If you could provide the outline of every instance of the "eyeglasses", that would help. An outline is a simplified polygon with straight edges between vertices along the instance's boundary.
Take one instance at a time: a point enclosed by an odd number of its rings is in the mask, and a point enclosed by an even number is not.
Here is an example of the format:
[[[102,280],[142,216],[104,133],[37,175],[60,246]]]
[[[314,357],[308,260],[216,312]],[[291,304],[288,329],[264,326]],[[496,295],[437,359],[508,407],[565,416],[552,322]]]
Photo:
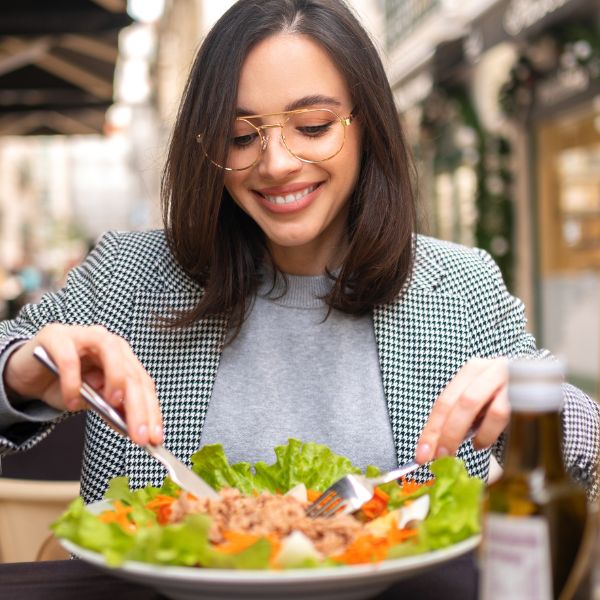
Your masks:
[[[204,144],[201,133],[196,139],[203,147],[205,154],[214,165],[228,171],[240,171],[248,169],[258,163],[271,138],[267,133],[267,129],[280,128],[280,140],[291,155],[301,161],[308,163],[318,163],[331,159],[341,151],[345,141],[346,129],[353,121],[354,117],[352,113],[344,119],[330,109],[315,109],[309,108],[277,113],[241,116],[236,118],[226,146],[226,157],[224,161],[211,157]],[[256,124],[252,121],[278,116],[284,118],[280,123]]]

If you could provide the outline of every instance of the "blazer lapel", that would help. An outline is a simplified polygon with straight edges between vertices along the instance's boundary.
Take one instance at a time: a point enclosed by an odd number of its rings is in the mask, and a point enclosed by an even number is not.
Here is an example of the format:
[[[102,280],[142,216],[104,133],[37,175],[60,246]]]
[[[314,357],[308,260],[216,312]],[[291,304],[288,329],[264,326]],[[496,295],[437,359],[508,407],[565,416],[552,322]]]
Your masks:
[[[467,308],[461,297],[440,292],[436,290],[445,275],[433,262],[423,261],[423,257],[418,258],[421,263],[407,289],[394,304],[377,307],[374,311],[374,325],[384,389],[389,411],[399,464],[413,460],[417,440],[430,412],[433,403],[446,384],[469,357],[471,351],[469,322]]]
[[[160,400],[165,426],[165,446],[184,462],[189,462],[189,457],[200,447],[200,437],[222,350],[227,324],[226,317],[211,317],[189,327],[173,329],[148,324],[154,320],[156,315],[167,316],[171,310],[189,310],[195,306],[200,298],[202,291],[178,266],[171,257],[167,255],[156,266],[165,286],[157,290],[138,290],[133,299],[133,303],[130,344],[157,385],[157,393]],[[159,486],[165,474],[164,469],[140,447],[128,443],[126,455],[126,472],[131,476],[131,486],[144,486],[150,481]]]

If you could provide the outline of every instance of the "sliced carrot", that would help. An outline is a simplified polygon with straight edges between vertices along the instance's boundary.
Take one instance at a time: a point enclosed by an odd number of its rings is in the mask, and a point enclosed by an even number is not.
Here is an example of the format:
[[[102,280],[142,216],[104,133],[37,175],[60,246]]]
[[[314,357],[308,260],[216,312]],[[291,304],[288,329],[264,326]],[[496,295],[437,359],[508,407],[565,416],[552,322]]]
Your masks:
[[[433,480],[428,481],[424,483],[420,483],[414,480],[407,479],[402,477],[401,482],[401,490],[403,495],[409,495],[413,493],[419,489],[424,486],[429,486],[433,484]]]
[[[280,568],[274,559],[278,554],[281,547],[281,542],[276,534],[271,534],[263,536],[228,530],[222,533],[226,541],[213,547],[214,549],[225,554],[239,554],[253,545],[258,541],[262,539],[267,539],[271,545],[271,551],[269,559],[269,563],[272,568]]]
[[[158,509],[164,506],[169,506],[178,498],[174,497],[160,494],[146,504],[145,503],[145,507],[151,510]]]
[[[396,527],[392,527],[389,532],[387,538],[390,544],[391,545],[395,545],[403,542],[409,539],[416,537],[418,532],[416,529],[406,528],[408,529],[399,529]]]
[[[113,503],[114,510],[108,510],[103,512],[98,516],[103,523],[117,523],[123,529],[128,532],[132,532],[136,530],[136,525],[130,520],[128,516],[132,509],[131,507],[123,505],[121,501],[117,500]]]
[[[280,537],[275,534],[270,534],[265,536],[269,541],[271,545],[271,551],[269,559],[269,564],[270,568],[276,569],[280,569],[281,567],[276,560],[281,548],[281,541]]]
[[[226,541],[215,546],[215,549],[226,554],[237,554],[245,550],[262,538],[254,534],[251,534],[228,530],[222,533]]]
[[[156,513],[158,523],[162,525],[169,523],[172,510],[172,505],[177,499],[176,497],[159,494],[152,500],[145,504],[145,507]]]
[[[319,498],[321,494],[321,492],[311,489],[307,489],[307,499],[310,504]]]
[[[361,511],[366,518],[370,520],[383,515],[387,513],[388,502],[389,500],[389,495],[379,488],[375,488],[373,497],[366,503],[362,506]]]
[[[359,537],[350,544],[342,554],[332,557],[335,561],[350,565],[357,564],[382,561],[386,558],[390,545],[388,539],[384,537],[379,537],[368,534]]]

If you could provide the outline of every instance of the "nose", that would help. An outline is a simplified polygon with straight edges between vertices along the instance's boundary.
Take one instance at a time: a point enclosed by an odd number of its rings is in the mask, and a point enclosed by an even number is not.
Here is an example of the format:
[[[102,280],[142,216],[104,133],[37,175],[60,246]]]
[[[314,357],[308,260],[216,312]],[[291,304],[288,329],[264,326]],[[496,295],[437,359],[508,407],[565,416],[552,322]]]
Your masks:
[[[280,130],[273,128],[270,133],[264,135],[265,140],[261,157],[258,164],[258,173],[263,177],[273,179],[280,179],[301,169],[303,163],[288,151],[282,139]]]

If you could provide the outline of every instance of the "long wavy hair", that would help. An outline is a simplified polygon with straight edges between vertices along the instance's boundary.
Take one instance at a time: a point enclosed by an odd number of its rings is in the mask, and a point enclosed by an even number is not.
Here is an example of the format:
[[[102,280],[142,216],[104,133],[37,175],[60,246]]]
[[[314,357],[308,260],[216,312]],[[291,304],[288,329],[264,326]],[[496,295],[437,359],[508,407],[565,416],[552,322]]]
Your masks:
[[[347,226],[348,246],[330,292],[324,299],[330,308],[353,314],[364,314],[375,307],[395,300],[409,279],[413,264],[416,215],[413,182],[413,162],[402,131],[385,71],[375,46],[352,12],[342,0],[239,0],[218,20],[201,45],[190,72],[173,130],[161,185],[162,212],[166,236],[171,252],[187,274],[203,288],[203,294],[192,310],[171,315],[169,326],[185,326],[212,315],[227,314],[232,328],[239,330],[251,305],[260,279],[261,265],[266,261],[273,262],[263,233],[254,221],[239,208],[224,187],[224,172],[209,161],[195,137],[200,133],[207,152],[212,156],[225,156],[226,144],[235,115],[238,81],[245,58],[254,46],[270,36],[283,32],[307,36],[324,48],[347,82],[362,131],[361,162],[357,183],[350,198]]]

